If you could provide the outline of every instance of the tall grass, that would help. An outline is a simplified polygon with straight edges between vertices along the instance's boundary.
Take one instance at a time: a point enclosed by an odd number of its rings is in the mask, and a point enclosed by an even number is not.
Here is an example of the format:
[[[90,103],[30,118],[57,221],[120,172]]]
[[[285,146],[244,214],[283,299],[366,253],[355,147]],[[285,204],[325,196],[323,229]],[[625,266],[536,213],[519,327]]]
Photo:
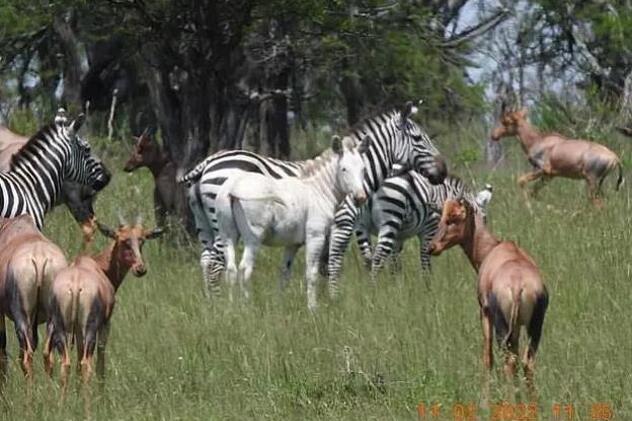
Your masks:
[[[332,303],[323,295],[318,313],[309,314],[302,282],[303,258],[299,255],[290,287],[283,293],[278,292],[277,279],[281,253],[268,248],[258,257],[251,302],[230,305],[225,296],[211,303],[203,298],[196,246],[173,248],[168,241],[148,242],[144,250],[150,272],[141,280],[129,275],[118,294],[108,349],[107,378],[103,389],[92,384],[89,415],[96,419],[351,419],[417,419],[417,404],[441,404],[441,420],[451,420],[453,404],[479,403],[482,374],[482,346],[474,272],[458,248],[433,259],[433,276],[421,277],[415,240],[405,246],[402,272],[393,276],[386,272],[375,287],[370,287],[355,246],[347,255],[340,299]],[[477,183],[492,182],[496,192],[489,211],[492,230],[500,237],[518,242],[540,265],[551,296],[537,364],[536,380],[539,391],[539,419],[552,419],[553,404],[574,404],[578,419],[589,420],[592,403],[607,402],[621,420],[632,419],[632,261],[632,208],[630,183],[615,195],[609,182],[606,209],[599,211],[589,206],[583,183],[557,179],[543,190],[539,199],[530,201],[530,211],[514,180],[528,167],[514,140],[508,140],[506,165],[491,173],[478,163],[453,163],[457,173]],[[16,360],[17,352],[15,337],[9,330],[11,361],[8,381],[0,401],[0,418],[63,420],[86,417],[85,396],[73,387],[64,403],[57,382],[46,379],[38,351],[33,391],[30,398]],[[96,208],[102,220],[114,225],[119,209],[130,215],[140,211],[151,222],[151,179],[148,173],[122,174],[122,153],[108,156],[108,164],[115,172],[112,183],[99,197]],[[59,208],[46,219],[46,234],[74,256],[79,249],[80,233],[67,211]],[[449,157],[480,144],[483,129],[459,133],[439,143]],[[493,376],[492,403],[506,398],[503,376],[497,368]],[[489,410],[478,408],[481,419],[489,419]],[[516,401],[527,402],[524,393]],[[106,243],[100,238],[96,248]]]

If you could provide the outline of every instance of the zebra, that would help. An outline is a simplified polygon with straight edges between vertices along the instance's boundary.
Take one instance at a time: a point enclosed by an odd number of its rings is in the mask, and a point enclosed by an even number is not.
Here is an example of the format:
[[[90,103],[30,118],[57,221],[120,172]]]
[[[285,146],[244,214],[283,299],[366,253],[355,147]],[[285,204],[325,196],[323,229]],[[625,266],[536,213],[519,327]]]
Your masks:
[[[68,123],[64,110],[60,108],[54,122],[42,128],[12,157],[9,171],[0,173],[0,217],[9,218],[24,214],[31,215],[38,229],[42,230],[44,214],[54,206],[65,180],[74,181],[99,191],[109,182],[110,176],[101,161],[91,153],[90,145],[76,134],[86,119],[82,113],[74,120]]]
[[[277,179],[302,175],[305,161],[288,162],[261,156],[251,152],[241,150],[219,151],[208,157],[186,174],[178,177],[178,182],[189,184],[187,194],[190,207],[194,216],[198,237],[203,249],[200,257],[206,296],[219,294],[219,277],[224,268],[222,241],[217,234],[217,220],[215,214],[215,201],[218,191],[227,180],[245,172],[256,173]],[[366,120],[350,130],[349,137],[358,145],[364,137],[369,137],[369,146],[367,152],[363,155],[366,167],[364,186],[367,196],[376,190],[386,177],[397,169],[412,168],[427,176],[433,182],[438,183],[442,182],[447,172],[445,162],[430,138],[418,125],[411,120],[411,116],[417,111],[412,102],[408,102],[400,109],[394,109]],[[353,199],[347,198],[344,203],[353,206]]]
[[[428,248],[431,240],[436,232],[440,216],[435,210],[442,208],[444,201],[451,197],[463,197],[471,203],[474,209],[485,214],[485,207],[491,198],[491,195],[485,203],[479,203],[478,197],[475,197],[459,177],[449,174],[440,185],[432,185],[428,179],[413,171],[410,171],[402,175],[385,180],[380,188],[360,210],[356,222],[355,232],[358,246],[365,264],[370,269],[373,280],[388,258],[395,260],[401,251],[404,241],[415,236],[419,237],[420,247],[419,257],[422,270],[430,272],[431,266]],[[371,233],[378,236],[374,251],[371,244]]]
[[[349,193],[357,203],[363,203],[367,197],[363,186],[365,166],[361,153],[368,142],[357,147],[350,138],[341,139],[335,135],[330,148],[314,159],[302,176],[277,179],[254,173],[246,173],[223,184],[216,201],[219,233],[224,242],[224,249],[226,261],[226,275],[232,300],[232,292],[238,276],[245,298],[249,297],[249,283],[254,267],[257,251],[263,245],[284,247],[284,256],[279,286],[282,291],[288,282],[294,257],[301,246],[305,244],[305,273],[308,309],[314,311],[316,307],[316,284],[320,259],[337,204]],[[244,243],[244,250],[238,271],[235,262],[235,246],[240,236]]]

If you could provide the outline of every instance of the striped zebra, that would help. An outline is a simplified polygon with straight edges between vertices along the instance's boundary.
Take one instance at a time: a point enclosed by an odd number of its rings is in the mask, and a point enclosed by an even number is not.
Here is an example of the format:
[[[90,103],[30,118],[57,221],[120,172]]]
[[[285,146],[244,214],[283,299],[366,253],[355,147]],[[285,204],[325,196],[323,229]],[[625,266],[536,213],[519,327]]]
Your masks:
[[[385,180],[381,187],[360,210],[355,227],[356,239],[365,264],[370,269],[373,280],[388,259],[396,260],[403,247],[403,243],[410,238],[418,237],[420,245],[419,257],[422,269],[428,272],[431,268],[428,248],[431,240],[436,233],[440,217],[436,212],[437,208],[441,209],[445,200],[461,196],[473,204],[474,209],[486,212],[484,207],[491,197],[482,205],[459,177],[448,175],[442,184],[434,185],[418,173],[411,171],[402,175]],[[374,251],[371,244],[371,234],[378,236]]]
[[[98,191],[109,182],[109,174],[99,159],[91,153],[90,145],[76,134],[86,118],[83,114],[69,123],[64,114],[64,109],[60,109],[53,123],[42,128],[12,157],[9,171],[0,173],[0,217],[9,218],[24,214],[32,215],[37,227],[41,230],[45,213],[54,206],[65,180],[73,181],[89,186]]]
[[[177,181],[190,183],[188,193],[189,204],[195,219],[198,236],[203,248],[200,260],[207,295],[219,293],[219,277],[224,268],[223,245],[217,234],[217,219],[215,213],[215,201],[218,191],[226,180],[246,172],[257,173],[274,178],[297,177],[303,174],[303,161],[292,162],[277,160],[241,150],[221,151],[208,157],[188,173],[178,179]],[[348,135],[358,146],[365,137],[369,137],[369,147],[364,156],[366,167],[364,186],[367,196],[378,189],[383,180],[397,168],[413,168],[425,175],[434,182],[441,183],[447,172],[445,163],[429,137],[410,117],[417,110],[410,101],[400,110],[392,110],[366,120],[351,130]],[[344,201],[353,204],[353,200],[349,198]]]

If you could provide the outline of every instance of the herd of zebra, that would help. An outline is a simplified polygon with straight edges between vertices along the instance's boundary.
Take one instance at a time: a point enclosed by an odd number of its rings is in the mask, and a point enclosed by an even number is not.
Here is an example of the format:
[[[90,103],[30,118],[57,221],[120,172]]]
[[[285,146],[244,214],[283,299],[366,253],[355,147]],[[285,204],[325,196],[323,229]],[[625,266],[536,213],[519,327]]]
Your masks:
[[[202,247],[200,260],[205,293],[209,298],[220,293],[220,279],[225,274],[231,298],[237,281],[247,299],[257,251],[263,245],[284,247],[279,284],[281,289],[288,283],[295,254],[304,245],[307,307],[314,312],[317,308],[316,283],[319,273],[328,277],[329,296],[336,297],[345,251],[354,232],[372,280],[390,259],[395,264],[406,239],[419,237],[421,268],[430,271],[430,256],[460,243],[479,275],[479,298],[482,320],[490,322],[484,333],[486,344],[485,364],[491,366],[489,351],[492,323],[502,346],[517,352],[517,332],[524,325],[531,340],[525,359],[526,367],[532,367],[549,298],[534,261],[514,243],[497,240],[485,227],[486,207],[493,194],[490,184],[475,195],[459,177],[449,174],[443,157],[425,131],[411,119],[417,108],[409,101],[404,106],[365,120],[342,137],[334,136],[330,147],[314,159],[299,161],[282,161],[242,150],[223,150],[207,157],[188,172],[175,177],[172,166],[169,172],[173,182],[186,183],[188,200]],[[37,324],[47,322],[45,357],[47,371],[52,370],[50,352],[53,347],[62,354],[62,372],[67,376],[69,337],[76,341],[82,357],[80,363],[86,379],[97,339],[100,356],[104,351],[116,291],[129,270],[138,277],[147,272],[142,257],[142,243],[163,234],[161,229],[146,230],[138,220],[135,224],[122,223],[116,231],[95,220],[91,202],[94,195],[108,184],[111,175],[78,132],[85,117],[69,120],[61,109],[52,123],[43,128],[11,154],[7,170],[0,172],[0,244],[6,245],[0,252],[0,369],[6,357],[5,315],[14,321],[20,345],[22,366],[27,376],[37,340]],[[617,187],[622,183],[620,159],[603,146],[589,142],[541,135],[525,121],[526,112],[509,112],[491,137],[517,136],[522,142],[536,171],[522,178],[549,178],[557,175],[585,178],[596,196],[606,175],[617,166],[620,172]],[[45,213],[55,205],[63,192],[70,203],[75,198],[88,199],[79,219],[89,240],[92,225],[113,241],[101,254],[91,257],[81,254],[69,268],[53,274],[50,267],[35,265],[45,249],[57,248],[40,235]],[[11,267],[17,249],[26,245],[34,266],[24,272]],[[68,194],[68,182],[90,190],[88,195]],[[241,239],[245,250],[238,266],[235,259],[236,245]],[[21,215],[31,215],[34,233],[29,230]],[[141,164],[131,158],[124,169],[129,172]],[[375,247],[371,243],[371,235],[378,235]],[[489,273],[488,267],[503,269]],[[15,250],[5,244],[16,243]]]
[[[359,204],[349,194],[338,203],[331,203],[325,212],[327,221],[320,233],[326,246],[312,267],[307,267],[308,289],[317,263],[322,274],[328,274],[329,293],[334,297],[337,293],[337,284],[341,271],[343,255],[351,236],[355,231],[362,254],[373,278],[388,259],[396,259],[405,240],[412,237],[420,238],[420,260],[423,269],[430,270],[428,243],[437,229],[439,216],[436,211],[447,197],[466,197],[479,209],[483,210],[491,195],[491,186],[487,186],[476,198],[459,177],[448,175],[445,161],[425,131],[409,117],[417,110],[410,101],[400,110],[394,110],[369,119],[350,131],[345,139],[361,148],[364,159],[362,189],[367,203]],[[202,269],[206,295],[218,295],[221,275],[228,269],[228,279],[234,283],[235,273],[232,251],[228,252],[231,262],[227,265],[221,218],[223,213],[218,211],[223,193],[235,196],[231,186],[238,180],[246,178],[248,183],[261,187],[265,180],[306,179],[314,176],[310,171],[315,160],[297,161],[283,161],[241,150],[219,151],[208,157],[187,173],[178,178],[179,182],[188,183],[189,205],[194,215],[198,236],[203,248],[200,262]],[[285,284],[297,249],[306,242],[305,236],[295,240],[276,242],[271,238],[267,240],[265,232],[275,232],[274,227],[257,219],[233,233],[230,243],[254,229],[263,231],[255,243],[268,242],[285,247],[280,279],[281,286]],[[249,278],[245,270],[251,271],[250,253],[245,251],[238,277]],[[274,203],[259,199],[259,206],[283,207],[284,203]],[[232,209],[224,210],[225,220],[234,220],[234,199]],[[315,298],[308,293],[309,307],[313,309],[316,305]],[[371,234],[378,235],[375,247],[371,246]],[[323,188],[335,188],[335,183],[323,183]],[[242,206],[254,198],[241,197]],[[260,178],[251,178],[254,173]]]

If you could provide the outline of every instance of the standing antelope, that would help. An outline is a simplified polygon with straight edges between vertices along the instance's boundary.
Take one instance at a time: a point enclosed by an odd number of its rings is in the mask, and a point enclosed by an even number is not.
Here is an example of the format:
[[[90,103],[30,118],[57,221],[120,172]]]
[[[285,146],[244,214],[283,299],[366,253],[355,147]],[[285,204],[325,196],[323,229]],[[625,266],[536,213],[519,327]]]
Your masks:
[[[167,216],[170,215],[174,216],[183,215],[186,205],[186,201],[182,190],[177,188],[176,183],[176,166],[174,162],[170,160],[166,153],[156,141],[152,139],[148,131],[146,129],[136,140],[132,153],[124,167],[124,172],[132,172],[140,168],[145,167],[149,169],[153,176],[155,185],[154,190],[154,203],[155,219],[158,226],[165,226]]]
[[[336,207],[348,193],[359,203],[367,200],[363,185],[365,167],[362,156],[370,141],[366,137],[357,148],[352,139],[333,136],[331,150],[327,150],[304,167],[304,176],[275,179],[258,174],[248,173],[233,179],[222,186],[216,200],[220,236],[225,242],[226,264],[226,276],[232,292],[237,276],[235,260],[235,245],[241,235],[244,241],[244,252],[239,268],[239,275],[242,292],[248,297],[248,284],[253,270],[256,253],[261,244],[285,247],[280,287],[284,287],[288,281],[293,260],[298,249],[305,243],[306,261],[307,299],[310,311],[316,308],[316,283],[319,263],[333,219]]]
[[[137,278],[145,275],[146,269],[142,254],[142,248],[145,240],[156,238],[162,234],[162,229],[145,230],[139,221],[132,226],[122,222],[117,230],[113,230],[98,222],[98,227],[102,234],[114,240],[100,254],[93,256],[78,256],[71,265],[57,274],[52,285],[49,320],[47,326],[47,336],[44,347],[44,362],[47,373],[52,376],[52,347],[56,348],[62,357],[61,366],[61,379],[64,389],[67,384],[68,372],[70,364],[69,347],[72,338],[77,347],[78,363],[84,384],[90,379],[92,371],[92,358],[96,345],[97,351],[97,374],[103,378],[105,367],[105,351],[110,325],[110,320],[115,302],[115,295],[129,269]]]
[[[536,264],[526,253],[513,242],[499,240],[490,233],[486,227],[481,214],[475,211],[470,203],[463,199],[458,200],[449,199],[444,205],[438,231],[431,243],[430,250],[433,255],[438,255],[445,250],[457,244],[461,246],[478,275],[478,297],[483,330],[484,344],[483,360],[486,368],[491,371],[493,363],[492,341],[494,328],[500,346],[506,352],[504,370],[508,377],[514,378],[518,358],[520,327],[526,327],[529,343],[524,352],[523,365],[529,391],[535,395],[533,379],[535,364],[535,357],[541,336],[544,318],[548,303],[548,294]]]
[[[585,140],[570,139],[558,133],[541,133],[527,121],[527,111],[524,109],[519,111],[505,112],[501,118],[501,125],[492,131],[491,139],[498,142],[501,137],[517,136],[521,143],[522,148],[535,170],[520,177],[518,182],[521,187],[525,186],[528,182],[539,179],[533,190],[534,196],[551,177],[559,176],[578,179],[583,178],[587,181],[589,197],[595,205],[601,206],[600,194],[603,181],[610,172],[617,167],[619,172],[616,187],[617,191],[623,182],[622,167],[619,157],[612,151],[603,145]]]
[[[35,225],[31,215],[22,215],[12,219],[0,218],[0,367],[0,372],[4,371],[6,363],[6,336],[4,315],[8,315],[14,323],[20,350],[20,362],[22,370],[28,379],[32,379],[32,366],[33,352],[37,345],[37,325],[47,320],[48,302],[53,279],[58,272],[68,265],[64,254],[59,247],[43,236]]]

